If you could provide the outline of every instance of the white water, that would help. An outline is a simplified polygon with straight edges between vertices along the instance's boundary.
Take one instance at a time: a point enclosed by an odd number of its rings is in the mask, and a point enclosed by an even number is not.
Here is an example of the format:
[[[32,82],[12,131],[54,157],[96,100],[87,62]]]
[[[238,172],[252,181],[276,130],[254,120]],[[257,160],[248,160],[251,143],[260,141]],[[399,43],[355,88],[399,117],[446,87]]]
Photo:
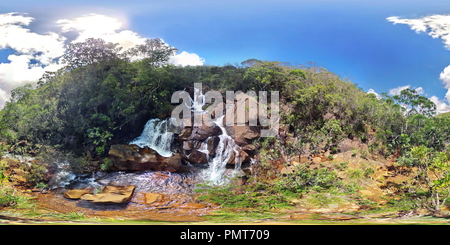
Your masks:
[[[174,134],[168,130],[170,122],[170,120],[151,119],[147,122],[141,135],[137,138],[128,144],[135,144],[142,148],[144,147],[148,147],[158,152],[162,157],[168,157],[172,156],[171,146],[173,141]]]
[[[211,184],[216,185],[222,185],[228,182],[228,179],[233,176],[240,167],[242,161],[239,157],[238,150],[239,146],[235,142],[233,138],[228,135],[223,125],[223,115],[213,122],[222,129],[222,134],[218,136],[220,140],[216,149],[216,155],[211,158],[208,154],[208,168],[202,171],[201,175],[204,181]],[[233,154],[234,151],[235,163],[235,170],[229,175],[225,174],[226,170],[226,166]],[[209,137],[203,144],[207,145],[208,141],[212,139]],[[201,151],[206,148],[202,145]]]
[[[204,112],[203,107],[205,104],[205,96],[199,88],[194,87],[194,100],[191,100],[191,111],[195,112],[194,113],[194,115],[200,115],[205,114],[205,110]]]

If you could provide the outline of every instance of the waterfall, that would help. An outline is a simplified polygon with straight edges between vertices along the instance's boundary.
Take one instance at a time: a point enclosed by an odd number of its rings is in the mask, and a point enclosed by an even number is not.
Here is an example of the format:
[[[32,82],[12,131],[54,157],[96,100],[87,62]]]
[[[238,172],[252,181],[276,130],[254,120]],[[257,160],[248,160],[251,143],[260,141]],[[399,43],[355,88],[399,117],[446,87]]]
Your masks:
[[[223,119],[225,114],[214,121],[215,124],[222,130],[222,134],[218,136],[220,139],[216,149],[215,156],[211,157],[207,153],[208,159],[208,168],[203,170],[201,174],[202,178],[207,182],[214,185],[221,185],[227,182],[225,171],[226,173],[226,166],[229,161],[234,153],[235,161],[235,170],[240,169],[240,165],[242,161],[239,157],[238,146],[235,142],[233,138],[228,135],[223,125]],[[210,137],[203,142],[201,150],[207,149],[203,145],[207,145],[208,141],[213,139]],[[233,174],[236,172],[234,170]]]
[[[150,119],[144,127],[142,134],[131,142],[128,144],[135,144],[142,148],[144,147],[148,147],[158,152],[162,157],[168,157],[172,156],[171,146],[173,141],[174,134],[168,130],[170,125],[170,119],[166,120],[154,119]]]
[[[207,182],[216,185],[220,185],[226,183],[226,173],[227,171],[226,166],[232,157],[234,157],[235,166],[235,170],[240,169],[240,165],[242,161],[239,156],[239,147],[231,136],[228,135],[223,123],[223,118],[226,116],[224,115],[214,120],[215,125],[221,128],[222,134],[208,137],[197,150],[206,154],[208,161],[208,167],[202,170],[200,174],[202,179]],[[158,152],[161,156],[168,157],[172,156],[171,146],[174,138],[174,133],[169,131],[172,119],[163,120],[157,119],[150,119],[146,124],[142,133],[139,137],[128,144],[135,144],[141,147],[148,147]],[[190,100],[190,111],[196,115],[202,115],[206,113],[203,108],[205,105],[205,97],[200,88],[194,87],[194,100]],[[209,154],[208,143],[214,137],[218,137],[219,141],[215,150],[215,154]]]
[[[194,88],[194,100],[191,100],[191,111],[195,112],[194,113],[194,115],[198,115],[205,114],[205,110],[204,112],[203,107],[205,104],[205,96],[199,88],[195,87]]]

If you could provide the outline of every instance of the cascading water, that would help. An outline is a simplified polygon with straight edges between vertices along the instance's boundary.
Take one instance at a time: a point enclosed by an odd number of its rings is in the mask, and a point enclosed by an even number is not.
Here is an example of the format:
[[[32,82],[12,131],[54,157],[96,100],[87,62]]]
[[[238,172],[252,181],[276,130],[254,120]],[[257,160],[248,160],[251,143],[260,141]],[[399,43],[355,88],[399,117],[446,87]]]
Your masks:
[[[242,161],[239,157],[238,149],[239,147],[235,142],[233,138],[228,135],[223,125],[223,115],[215,120],[214,123],[222,130],[222,134],[218,136],[219,140],[214,157],[210,157],[208,153],[207,147],[205,147],[212,138],[210,137],[204,141],[200,150],[207,154],[208,158],[208,168],[202,171],[201,175],[204,181],[211,184],[216,185],[221,185],[227,182],[226,170],[226,166],[233,154],[235,158],[235,171],[232,172],[232,176],[238,170],[240,169],[240,165]]]
[[[205,114],[205,110],[204,112],[203,107],[205,104],[205,97],[201,90],[195,87],[194,88],[194,100],[191,100],[191,111],[193,111],[195,115],[198,115]]]
[[[166,120],[152,119],[147,122],[141,135],[137,138],[128,144],[135,144],[141,147],[148,147],[158,152],[162,157],[168,157],[172,156],[171,146],[173,141],[174,134],[168,130],[170,125],[170,119]]]

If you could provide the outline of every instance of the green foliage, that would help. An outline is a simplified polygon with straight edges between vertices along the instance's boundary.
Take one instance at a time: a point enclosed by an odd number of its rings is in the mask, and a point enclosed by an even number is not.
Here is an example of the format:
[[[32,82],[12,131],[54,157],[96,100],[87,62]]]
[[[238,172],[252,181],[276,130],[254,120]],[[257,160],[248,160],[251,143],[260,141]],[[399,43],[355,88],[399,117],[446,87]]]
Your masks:
[[[197,199],[219,204],[223,207],[228,208],[253,208],[259,210],[269,210],[289,208],[291,205],[286,197],[278,193],[277,194],[269,183],[259,183],[251,184],[243,186],[239,186],[234,183],[222,186],[218,186],[200,185],[201,189],[197,189],[197,191],[203,194]]]
[[[101,129],[97,127],[95,127],[95,128],[87,130],[87,136],[90,142],[88,142],[92,145],[89,147],[94,149],[96,154],[98,155],[102,155],[104,153],[109,142],[112,138],[113,134],[107,131],[101,131]]]
[[[36,185],[42,182],[48,182],[50,177],[48,170],[49,166],[49,164],[39,161],[33,160],[27,164],[23,164],[21,167],[24,171],[24,176],[28,183],[33,184],[31,185]]]
[[[105,158],[104,157],[103,162],[100,166],[100,169],[103,171],[109,171],[112,167],[114,164],[109,158]]]
[[[420,146],[413,146],[407,154],[398,160],[398,164],[404,166],[417,168],[416,175],[413,181],[404,185],[404,189],[407,189],[410,196],[416,200],[417,207],[418,206],[424,207],[433,212],[439,212],[443,203],[450,197],[450,165],[449,152],[439,152],[435,151],[431,148],[422,145]]]
[[[337,177],[336,172],[325,168],[310,168],[307,166],[302,165],[298,165],[293,173],[288,173],[284,176],[277,179],[275,186],[276,189],[283,193],[290,195],[303,194],[307,193],[312,190],[320,192],[321,191],[340,186],[341,184]]]
[[[13,188],[4,186],[0,186],[0,207],[11,207],[18,208],[31,206],[31,198],[26,196],[25,196],[18,191]]]

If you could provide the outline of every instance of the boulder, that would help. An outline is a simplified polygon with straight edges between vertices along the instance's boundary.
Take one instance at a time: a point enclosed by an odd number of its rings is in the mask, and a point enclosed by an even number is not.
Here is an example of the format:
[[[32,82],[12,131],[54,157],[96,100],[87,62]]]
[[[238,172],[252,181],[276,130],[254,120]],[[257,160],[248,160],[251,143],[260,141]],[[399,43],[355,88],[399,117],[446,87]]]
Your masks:
[[[170,157],[163,157],[153,150],[146,148],[141,148],[135,144],[129,145],[119,144],[117,145],[112,145],[110,149],[108,158],[113,162],[115,167],[120,170],[129,170],[136,171],[151,170],[158,171],[181,172],[186,172],[189,170],[188,167],[182,164],[181,156],[178,153]]]
[[[237,149],[238,153],[238,156],[241,160],[241,162],[246,162],[250,161],[250,158],[247,152],[246,152],[240,148]],[[235,164],[236,162],[236,152],[232,150],[230,158],[227,164]]]
[[[88,194],[92,194],[92,190],[88,189],[71,189],[73,190],[69,190],[64,193],[64,197],[68,199],[80,199],[83,195]]]
[[[195,149],[187,156],[187,159],[190,163],[195,164],[204,164],[208,162],[207,156],[206,154]]]
[[[226,126],[225,128],[228,134],[229,135],[235,140],[236,144],[240,146],[244,146],[252,143],[253,140],[257,139],[260,135],[260,128],[256,126],[247,126],[249,125],[239,126],[236,125],[232,126]]]
[[[208,141],[207,146],[208,151],[210,156],[214,156],[216,155],[217,147],[220,142],[220,137],[218,136],[214,136]]]
[[[134,191],[135,187],[134,185],[129,185],[127,186],[106,186],[101,193],[95,194],[85,194],[81,196],[81,199],[95,203],[104,204],[114,204],[127,203],[130,201]]]

